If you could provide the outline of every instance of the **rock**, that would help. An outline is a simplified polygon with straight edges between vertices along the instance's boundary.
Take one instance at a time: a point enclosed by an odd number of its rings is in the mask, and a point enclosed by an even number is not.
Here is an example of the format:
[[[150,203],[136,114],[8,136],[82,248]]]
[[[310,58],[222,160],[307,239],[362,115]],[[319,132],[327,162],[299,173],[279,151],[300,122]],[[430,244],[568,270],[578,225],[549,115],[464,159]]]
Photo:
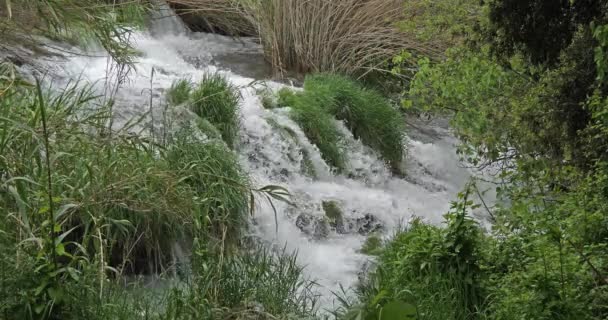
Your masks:
[[[316,240],[326,239],[329,235],[331,230],[329,223],[327,219],[322,217],[316,217],[305,213],[301,213],[296,219],[296,226],[304,233],[310,236]]]
[[[329,221],[329,225],[333,228],[339,233],[346,233],[344,225],[344,221],[342,209],[339,206],[338,201],[322,201],[322,207],[325,214]]]
[[[308,229],[312,222],[312,216],[302,213],[296,218],[296,226],[303,232],[307,233],[307,229]]]
[[[280,174],[286,177],[289,177],[290,175],[289,170],[285,168],[283,168],[280,170]]]
[[[366,235],[373,232],[380,231],[383,229],[383,225],[376,217],[371,214],[365,214],[363,218],[358,218],[355,220],[355,224],[357,232],[362,235]]]
[[[313,237],[315,240],[319,240],[324,239],[328,237],[330,233],[330,226],[327,220],[328,219],[316,219],[314,223],[314,232]]]

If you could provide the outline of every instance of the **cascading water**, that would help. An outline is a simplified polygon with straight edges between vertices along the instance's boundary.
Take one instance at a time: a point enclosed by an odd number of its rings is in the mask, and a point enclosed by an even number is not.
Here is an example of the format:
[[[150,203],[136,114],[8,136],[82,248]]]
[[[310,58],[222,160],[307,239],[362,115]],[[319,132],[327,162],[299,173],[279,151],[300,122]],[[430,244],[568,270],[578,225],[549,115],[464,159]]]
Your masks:
[[[151,108],[155,127],[161,126],[160,120],[164,106],[163,93],[175,79],[189,78],[197,82],[206,72],[221,72],[242,91],[241,114],[242,122],[238,150],[242,164],[249,172],[256,186],[271,184],[285,186],[292,194],[295,207],[282,203],[274,203],[278,212],[278,231],[272,206],[261,200],[253,221],[253,232],[267,243],[297,251],[299,260],[310,277],[318,281],[323,306],[332,308],[333,293],[339,291],[340,286],[347,288],[354,284],[362,267],[370,258],[359,251],[368,234],[374,231],[387,235],[414,216],[420,217],[432,223],[441,223],[442,216],[471,175],[459,162],[454,149],[455,140],[443,126],[427,126],[424,131],[411,128],[412,132],[407,140],[406,178],[394,177],[375,153],[355,139],[342,124],[337,123],[348,138],[348,171],[342,175],[334,174],[324,162],[317,148],[309,142],[299,127],[289,118],[287,109],[268,110],[263,108],[256,91],[260,84],[252,84],[264,68],[259,45],[248,39],[237,40],[217,35],[184,32],[181,22],[167,15],[166,7],[158,16],[151,32],[134,32],[134,46],[141,54],[127,81],[116,91],[113,128],[117,130],[129,122],[141,117]],[[47,64],[57,84],[73,79],[81,79],[96,84],[96,88],[103,94],[105,81],[116,77],[110,59],[102,52],[89,52],[88,55],[74,55],[53,59]],[[343,214],[343,224],[329,226],[324,218],[324,202],[339,207]],[[276,89],[283,85],[267,81],[266,86]],[[231,71],[228,61],[235,61],[240,66]]]

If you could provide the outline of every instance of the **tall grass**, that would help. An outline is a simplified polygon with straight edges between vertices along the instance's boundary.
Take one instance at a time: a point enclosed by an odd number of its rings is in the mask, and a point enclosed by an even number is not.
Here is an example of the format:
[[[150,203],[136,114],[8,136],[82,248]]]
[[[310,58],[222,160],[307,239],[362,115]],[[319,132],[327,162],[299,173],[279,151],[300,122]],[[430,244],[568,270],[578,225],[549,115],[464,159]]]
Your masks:
[[[394,24],[402,18],[403,2],[398,0],[312,0],[308,1],[288,0],[244,0],[244,14],[257,28],[258,35],[261,39],[267,59],[271,62],[277,72],[288,70],[304,73],[326,71],[360,75],[379,70],[383,64],[403,50],[410,50],[425,53],[434,53],[434,49],[419,44],[405,34],[400,33]]]
[[[0,6],[0,46],[9,49],[13,45],[25,45],[31,47],[35,47],[43,45],[35,35],[47,36],[61,40],[75,40],[81,42],[86,39],[91,39],[99,42],[114,59],[118,63],[122,65],[132,65],[134,52],[130,42],[130,35],[134,25],[142,26],[146,12],[150,7],[149,2],[142,0],[109,2],[98,0],[66,0],[50,1],[20,0],[18,1],[4,1]]]
[[[222,137],[227,144],[231,148],[235,146],[240,121],[239,118],[238,106],[240,97],[238,89],[232,86],[226,78],[218,73],[206,74],[190,94],[191,101],[190,102],[192,110],[198,115],[207,120],[217,128],[221,133]]]
[[[235,244],[245,226],[249,207],[249,194],[250,186],[247,176],[242,170],[235,154],[224,145],[215,141],[201,142],[184,137],[177,140],[175,144],[170,147],[167,153],[167,159],[171,166],[195,192],[200,202],[198,210],[197,221],[206,231],[207,236],[222,246],[227,243]]]

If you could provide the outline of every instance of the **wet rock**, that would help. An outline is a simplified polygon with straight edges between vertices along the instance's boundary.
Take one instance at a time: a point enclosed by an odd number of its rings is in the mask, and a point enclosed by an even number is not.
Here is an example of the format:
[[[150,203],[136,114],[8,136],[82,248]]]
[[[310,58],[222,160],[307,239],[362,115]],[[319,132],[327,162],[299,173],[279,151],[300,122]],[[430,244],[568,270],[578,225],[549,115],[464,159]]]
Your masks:
[[[290,175],[289,170],[285,168],[283,168],[280,170],[280,174],[286,177],[289,177]]]
[[[301,231],[306,233],[308,228],[312,223],[312,216],[307,214],[301,213],[296,219],[296,225]]]
[[[370,214],[365,214],[364,217],[355,219],[355,224],[356,230],[360,235],[365,235],[369,234],[373,232],[380,231],[383,229],[383,225],[374,215]]]
[[[328,237],[330,233],[330,226],[327,220],[328,219],[317,219],[319,220],[315,220],[313,237],[315,240],[319,240],[324,239]]]
[[[323,217],[316,217],[309,214],[303,213],[297,216],[296,222],[296,226],[304,233],[310,236],[315,240],[319,240],[327,238],[330,234],[331,228],[327,219]]]
[[[333,228],[339,233],[346,233],[344,222],[344,217],[343,212],[339,205],[337,201],[322,201],[322,207],[325,214],[329,221],[329,225]]]

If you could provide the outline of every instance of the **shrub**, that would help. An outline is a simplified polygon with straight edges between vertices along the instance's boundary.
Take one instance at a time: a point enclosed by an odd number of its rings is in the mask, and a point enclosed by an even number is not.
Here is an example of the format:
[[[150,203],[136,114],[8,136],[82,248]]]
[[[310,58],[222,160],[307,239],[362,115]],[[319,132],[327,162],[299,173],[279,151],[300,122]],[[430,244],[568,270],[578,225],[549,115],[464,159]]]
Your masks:
[[[231,85],[227,79],[218,73],[213,74],[206,74],[196,87],[191,94],[191,100],[192,110],[201,117],[207,120],[212,124],[221,132],[223,139],[231,149],[235,146],[236,140],[238,134],[239,120],[238,106],[240,97],[237,89]]]
[[[362,302],[358,313],[375,314],[392,302],[409,303],[415,307],[417,316],[412,319],[429,319],[433,320],[448,319],[471,319],[482,309],[486,293],[483,288],[484,275],[480,268],[483,262],[482,249],[483,237],[477,224],[465,214],[470,204],[467,199],[468,191],[461,202],[454,203],[451,210],[446,216],[447,227],[443,228],[427,225],[416,219],[406,229],[397,233],[394,238],[379,250],[372,245],[374,241],[366,246],[379,256],[378,267],[358,288],[358,295]]]

